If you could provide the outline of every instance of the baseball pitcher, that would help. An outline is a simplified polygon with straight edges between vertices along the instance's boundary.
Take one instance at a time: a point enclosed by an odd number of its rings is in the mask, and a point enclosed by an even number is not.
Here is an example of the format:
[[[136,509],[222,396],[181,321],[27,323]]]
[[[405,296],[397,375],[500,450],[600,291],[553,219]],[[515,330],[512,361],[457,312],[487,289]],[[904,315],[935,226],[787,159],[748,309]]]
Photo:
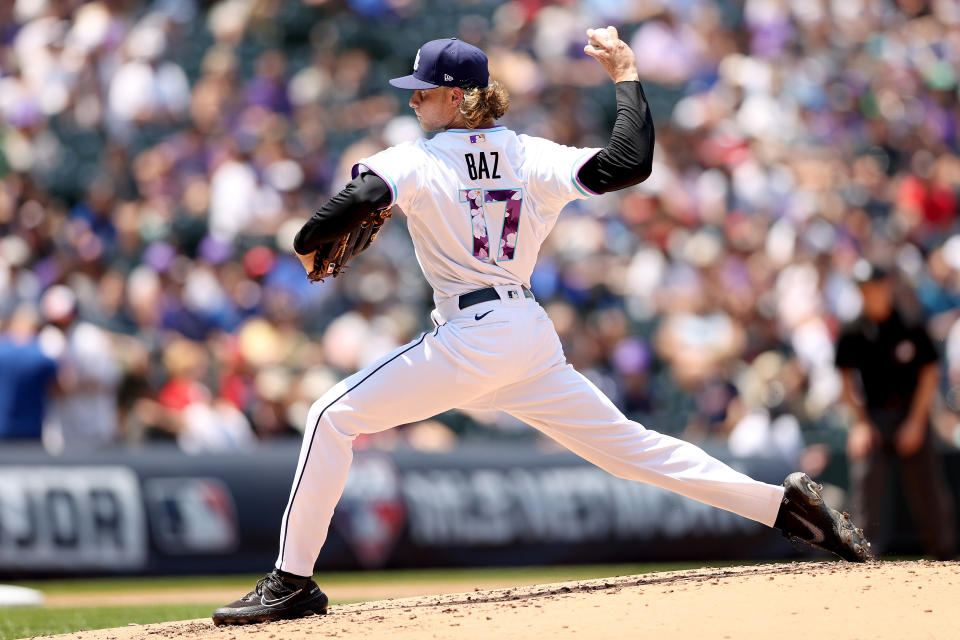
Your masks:
[[[791,474],[781,487],[758,482],[736,471],[691,444],[647,429],[628,418],[597,388],[567,363],[553,324],[528,288],[540,247],[567,202],[633,186],[650,176],[655,133],[632,51],[613,27],[588,30],[585,51],[599,62],[616,85],[617,115],[608,145],[601,149],[572,148],[496,125],[510,105],[505,88],[490,79],[484,52],[456,38],[428,41],[415,55],[412,74],[389,81],[393,86],[411,91],[409,103],[425,131],[438,133],[431,138],[392,147],[362,160],[354,168],[352,181],[318,210],[297,235],[294,247],[311,279],[336,276],[346,262],[369,245],[394,205],[405,213],[417,258],[434,292],[434,329],[331,388],[310,410],[292,489],[283,517],[276,566],[245,597],[214,611],[215,624],[259,622],[327,612],[327,597],[312,580],[313,567],[347,478],[354,437],[425,419],[452,408],[499,410],[512,414],[615,476],[653,484],[779,529],[788,537],[813,544],[852,562],[869,558],[869,544],[848,518],[824,505],[818,485],[801,473]]]

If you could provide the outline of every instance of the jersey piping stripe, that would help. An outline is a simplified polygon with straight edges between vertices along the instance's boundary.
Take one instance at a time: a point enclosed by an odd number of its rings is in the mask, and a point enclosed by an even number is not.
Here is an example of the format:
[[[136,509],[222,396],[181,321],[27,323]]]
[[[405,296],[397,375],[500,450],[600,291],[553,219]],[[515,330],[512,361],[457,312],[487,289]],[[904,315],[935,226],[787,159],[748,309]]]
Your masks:
[[[587,153],[579,160],[574,164],[571,175],[571,179],[578,190],[585,196],[596,195],[602,195],[591,190],[580,182],[578,175],[579,171],[583,166],[585,164],[601,150],[598,149],[596,150],[592,150]]]
[[[358,167],[362,166],[368,169],[383,180],[391,191],[391,203],[387,206],[391,206],[396,203],[398,196],[398,190],[394,181],[390,176],[380,172],[373,167],[365,163],[358,163],[353,167],[352,176],[354,179],[359,173]]]
[[[319,414],[309,444],[302,468],[297,478],[296,486],[288,502],[283,525],[283,539],[281,545],[280,559],[276,568],[282,568],[285,554],[285,546],[290,514],[305,471],[307,466],[313,443],[319,423],[326,410],[371,377],[385,366],[421,344],[428,334],[424,333],[417,342],[387,360],[327,405]],[[432,334],[436,337],[440,327]]]
[[[444,132],[461,133],[484,132],[496,132],[501,131],[506,129],[506,126],[496,126],[498,127],[486,128],[464,129],[448,129]]]

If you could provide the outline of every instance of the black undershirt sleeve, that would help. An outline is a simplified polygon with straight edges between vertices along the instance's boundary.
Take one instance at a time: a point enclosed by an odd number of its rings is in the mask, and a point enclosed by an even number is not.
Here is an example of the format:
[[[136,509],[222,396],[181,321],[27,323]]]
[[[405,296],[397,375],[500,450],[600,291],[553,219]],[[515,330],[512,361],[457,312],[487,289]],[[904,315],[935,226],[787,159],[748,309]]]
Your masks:
[[[589,189],[597,193],[604,193],[630,187],[643,181],[651,174],[654,143],[654,128],[649,108],[640,81],[623,81],[616,84],[617,114],[610,140],[606,147],[585,163],[577,174],[580,182]]]
[[[356,218],[365,216],[389,205],[392,198],[390,188],[383,179],[371,172],[363,172],[346,185],[342,190],[327,201],[304,225],[297,234],[294,243],[294,250],[301,255],[307,255],[326,243],[337,238],[352,227]]]

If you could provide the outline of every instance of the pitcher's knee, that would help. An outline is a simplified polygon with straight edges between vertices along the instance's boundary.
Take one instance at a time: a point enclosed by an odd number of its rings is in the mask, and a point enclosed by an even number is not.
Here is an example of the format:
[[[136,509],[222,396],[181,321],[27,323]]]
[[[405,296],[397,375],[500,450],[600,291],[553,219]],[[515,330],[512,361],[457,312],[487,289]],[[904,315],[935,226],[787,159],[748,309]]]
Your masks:
[[[347,438],[352,439],[361,434],[377,432],[389,427],[383,426],[375,413],[366,410],[361,406],[357,406],[335,397],[325,403],[321,400],[317,402],[311,410],[317,429],[326,429]]]
[[[348,389],[342,383],[331,389],[311,406],[307,425],[307,431],[314,428],[331,430],[345,437],[353,438],[361,434],[376,433],[408,421],[396,414],[404,412],[386,399],[364,390]]]
[[[350,433],[350,429],[344,426],[343,416],[345,407],[342,401],[338,396],[329,392],[312,404],[308,414],[305,434],[310,434],[311,431],[329,431],[349,438],[355,437],[356,433]]]
[[[368,431],[365,425],[363,413],[355,407],[350,406],[341,401],[338,401],[328,407],[323,416],[321,422],[326,423],[328,428],[345,437],[352,439],[359,435]]]

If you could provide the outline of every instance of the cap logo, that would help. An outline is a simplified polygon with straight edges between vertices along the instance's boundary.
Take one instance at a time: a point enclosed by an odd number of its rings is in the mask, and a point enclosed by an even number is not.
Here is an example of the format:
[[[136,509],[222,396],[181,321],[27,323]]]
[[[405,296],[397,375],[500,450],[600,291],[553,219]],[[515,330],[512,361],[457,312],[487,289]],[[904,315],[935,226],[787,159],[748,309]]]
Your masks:
[[[413,66],[413,70],[416,71],[418,68],[419,63],[420,59],[420,50],[418,49]]]
[[[453,81],[454,79],[451,75],[447,74],[444,74],[444,80],[447,81]]]

